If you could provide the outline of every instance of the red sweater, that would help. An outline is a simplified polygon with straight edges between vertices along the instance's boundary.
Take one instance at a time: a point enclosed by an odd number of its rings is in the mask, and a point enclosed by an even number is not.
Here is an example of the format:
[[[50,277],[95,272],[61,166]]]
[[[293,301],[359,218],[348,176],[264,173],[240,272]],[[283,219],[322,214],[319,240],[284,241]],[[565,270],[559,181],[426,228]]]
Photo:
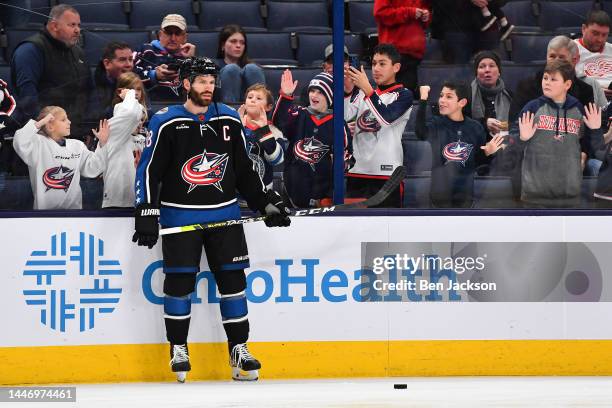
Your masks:
[[[375,0],[374,5],[374,16],[378,26],[379,39],[379,43],[391,43],[397,48],[400,54],[406,54],[422,60],[425,50],[425,30],[431,21],[431,9],[430,0]],[[416,19],[416,8],[429,10],[429,16],[426,22]]]

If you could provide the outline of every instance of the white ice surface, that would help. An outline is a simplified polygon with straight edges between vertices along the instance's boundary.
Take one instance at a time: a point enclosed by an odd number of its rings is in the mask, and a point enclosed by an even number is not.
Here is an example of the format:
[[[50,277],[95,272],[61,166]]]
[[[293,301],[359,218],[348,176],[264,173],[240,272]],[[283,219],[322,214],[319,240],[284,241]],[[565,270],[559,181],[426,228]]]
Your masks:
[[[261,381],[252,383],[222,382],[154,383],[106,384],[77,384],[77,403],[0,403],[0,408],[9,406],[41,408],[47,406],[56,408],[65,407],[109,408],[119,407],[142,408],[170,407],[175,408],[206,407],[308,408],[321,407],[330,408],[449,407],[457,408],[504,407],[548,407],[563,408],[612,407],[612,377],[451,377],[445,378],[388,378],[376,379]],[[407,383],[407,389],[394,389],[394,383]]]

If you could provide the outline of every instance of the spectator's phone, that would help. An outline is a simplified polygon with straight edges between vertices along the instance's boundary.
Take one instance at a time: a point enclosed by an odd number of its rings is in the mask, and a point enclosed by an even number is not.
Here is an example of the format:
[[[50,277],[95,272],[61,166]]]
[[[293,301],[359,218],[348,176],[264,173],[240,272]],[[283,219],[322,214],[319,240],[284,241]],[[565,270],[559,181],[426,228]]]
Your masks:
[[[355,68],[355,69],[359,70],[361,69],[360,66],[361,66],[360,61],[358,56],[350,56],[349,58],[349,62],[350,66]]]
[[[178,72],[179,68],[180,68],[180,64],[178,63],[171,63],[167,64],[167,70]]]

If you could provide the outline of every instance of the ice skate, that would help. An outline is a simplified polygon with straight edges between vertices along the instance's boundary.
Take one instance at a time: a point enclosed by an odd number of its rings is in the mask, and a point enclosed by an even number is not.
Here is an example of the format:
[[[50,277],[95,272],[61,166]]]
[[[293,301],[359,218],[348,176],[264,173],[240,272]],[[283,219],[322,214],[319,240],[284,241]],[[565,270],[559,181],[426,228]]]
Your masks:
[[[232,378],[237,381],[254,381],[258,379],[258,371],[261,367],[260,362],[252,356],[248,350],[246,343],[241,343],[233,346],[230,352],[230,363],[232,370]]]
[[[183,383],[185,382],[187,372],[191,370],[191,366],[190,366],[188,349],[187,344],[177,345],[171,344],[170,351],[171,360],[170,363],[172,371],[176,373],[177,379],[178,382]]]

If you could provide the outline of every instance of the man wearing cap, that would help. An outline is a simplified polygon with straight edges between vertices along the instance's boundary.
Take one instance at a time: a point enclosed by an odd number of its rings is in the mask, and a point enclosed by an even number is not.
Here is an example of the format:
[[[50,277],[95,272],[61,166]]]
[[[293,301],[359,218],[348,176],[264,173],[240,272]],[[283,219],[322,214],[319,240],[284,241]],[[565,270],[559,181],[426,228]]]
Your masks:
[[[161,24],[161,28],[158,34],[158,39],[143,45],[136,53],[134,68],[141,78],[149,92],[151,99],[175,101],[182,100],[180,93],[180,84],[178,78],[178,65],[186,58],[195,56],[196,46],[187,42],[187,24],[185,18],[178,14],[169,14],[164,17]]]
[[[324,59],[322,65],[322,70],[328,74],[333,75],[333,43],[326,46],[324,53]],[[358,89],[354,88],[349,78],[345,76],[344,81],[345,96],[353,96],[358,93]],[[300,95],[300,104],[305,107],[309,106],[308,87],[304,87]],[[344,69],[348,68],[349,64],[349,54],[348,49],[345,44],[343,49],[344,59]],[[348,90],[353,89],[353,91],[348,91],[348,95],[345,90]]]

